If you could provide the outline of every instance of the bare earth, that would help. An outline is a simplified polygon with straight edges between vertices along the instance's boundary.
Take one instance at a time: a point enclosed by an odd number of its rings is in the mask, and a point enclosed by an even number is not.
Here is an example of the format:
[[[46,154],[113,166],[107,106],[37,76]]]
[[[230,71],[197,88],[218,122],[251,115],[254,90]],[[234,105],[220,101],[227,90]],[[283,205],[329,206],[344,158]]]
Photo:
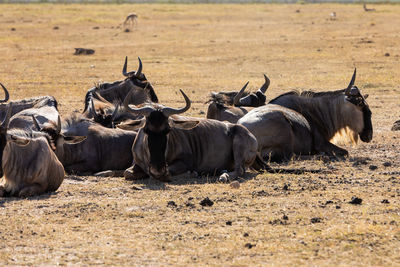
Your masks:
[[[336,4],[292,5],[275,4],[261,5],[175,5],[171,4],[99,5],[2,4],[0,14],[0,81],[10,89],[12,100],[50,94],[58,99],[62,114],[83,109],[84,94],[95,82],[120,80],[124,56],[129,55],[129,70],[137,69],[137,55],[143,60],[145,74],[153,84],[162,103],[176,107],[184,105],[178,89],[182,88],[194,102],[190,115],[205,116],[207,95],[210,91],[237,90],[249,79],[252,90],[263,84],[263,72],[270,77],[272,83],[266,95],[271,98],[291,89],[331,90],[344,88],[350,80],[354,67],[358,69],[357,86],[370,96],[368,100],[373,114],[374,138],[371,143],[360,143],[356,146],[345,145],[351,155],[347,160],[330,162],[318,158],[290,163],[282,167],[324,170],[319,174],[287,175],[250,173],[240,180],[240,189],[234,189],[210,176],[194,179],[184,175],[165,185],[151,179],[132,182],[122,178],[68,177],[56,193],[21,200],[14,198],[0,199],[0,265],[112,265],[121,266],[142,265],[161,266],[181,265],[247,266],[268,265],[364,265],[398,266],[400,262],[400,133],[389,130],[400,115],[400,5],[375,5],[376,12],[364,12],[362,5]],[[118,27],[130,12],[138,13],[138,26],[128,33]],[[95,55],[73,56],[75,46],[96,49]],[[353,196],[362,198],[362,205],[348,204]],[[207,197],[214,202],[212,206],[201,206],[200,201]],[[336,14],[336,20],[329,19],[334,10]]]

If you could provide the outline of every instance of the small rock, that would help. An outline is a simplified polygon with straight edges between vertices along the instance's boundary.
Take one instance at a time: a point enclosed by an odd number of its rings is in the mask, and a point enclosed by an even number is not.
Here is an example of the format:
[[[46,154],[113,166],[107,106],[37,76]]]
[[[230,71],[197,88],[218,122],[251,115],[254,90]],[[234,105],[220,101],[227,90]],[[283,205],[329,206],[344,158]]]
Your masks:
[[[13,31],[16,31],[16,28],[12,28],[9,30]]]
[[[215,203],[207,197],[203,199],[200,203],[201,206],[211,206]]]
[[[388,204],[390,203],[388,199],[383,199],[381,202],[381,203]]]
[[[281,189],[286,191],[289,190],[289,185],[288,184],[284,184],[283,188]]]
[[[232,225],[232,221],[226,221],[226,225],[232,226],[230,225]]]
[[[251,249],[251,248],[257,246],[255,244],[247,243],[245,245],[246,248]]]
[[[95,26],[91,29],[95,29],[95,30],[100,28],[97,26]]]
[[[167,207],[177,207],[176,203],[174,201],[170,201],[167,203]]]
[[[130,29],[127,28],[123,31],[126,32],[130,32]]]
[[[313,217],[315,218],[311,218],[310,222],[311,220],[311,223],[315,224],[313,223],[321,223],[322,219],[318,217]]]
[[[326,201],[325,205],[332,204],[334,202],[331,200],[327,200],[329,201]]]
[[[204,115],[206,113],[202,110],[200,110],[199,113],[200,115]]]
[[[300,13],[300,10],[298,9],[297,8],[296,13]]]
[[[393,125],[391,129],[393,131],[400,131],[400,120],[399,120],[397,121],[393,124]]]
[[[385,57],[389,57],[391,55],[389,53],[385,53],[384,55]]]
[[[58,30],[60,28],[58,26],[54,26],[53,29],[54,30]]]
[[[234,182],[230,183],[230,187],[236,189],[240,188],[240,183],[237,181],[232,181]]]
[[[384,161],[383,166],[387,167],[390,167],[392,165],[391,162],[385,162]]]
[[[361,205],[362,201],[362,199],[357,197],[352,197],[351,201],[348,203],[356,205]]]
[[[370,165],[369,168],[371,170],[376,170],[378,167],[375,165]]]
[[[250,235],[248,233],[244,233],[243,236],[244,237],[248,237]]]
[[[337,209],[341,209],[341,206],[337,205],[336,206],[335,208]]]
[[[289,219],[287,215],[283,215],[282,219],[284,220],[288,220]]]

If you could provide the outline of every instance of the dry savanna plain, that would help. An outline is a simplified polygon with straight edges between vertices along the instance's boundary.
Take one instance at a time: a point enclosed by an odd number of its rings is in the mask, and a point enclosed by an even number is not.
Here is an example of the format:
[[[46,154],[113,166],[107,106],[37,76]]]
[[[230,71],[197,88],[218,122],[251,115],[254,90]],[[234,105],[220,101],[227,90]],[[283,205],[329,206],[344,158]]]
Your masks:
[[[181,4],[30,4],[1,4],[0,9],[0,81],[9,89],[12,100],[42,95],[53,95],[58,100],[61,114],[66,115],[76,110],[82,111],[85,92],[97,82],[122,79],[122,67],[125,56],[129,56],[128,69],[136,69],[138,55],[143,60],[144,72],[158,94],[161,103],[174,107],[185,105],[178,89],[183,89],[194,102],[187,115],[204,117],[207,110],[206,101],[211,91],[239,90],[246,81],[250,81],[250,89],[255,90],[263,83],[263,72],[272,80],[267,93],[268,100],[291,89],[324,91],[346,88],[355,66],[358,73],[356,84],[368,98],[373,115],[374,139],[369,143],[343,144],[350,156],[344,160],[332,161],[322,157],[292,161],[284,165],[272,164],[272,167],[318,169],[321,173],[285,174],[260,174],[249,172],[240,179],[240,188],[232,188],[229,184],[219,183],[215,177],[190,178],[187,174],[176,177],[171,183],[163,184],[153,179],[128,181],[121,177],[67,176],[57,192],[27,199],[0,198],[0,265],[95,265],[206,266],[308,265],[399,266],[400,260],[400,132],[391,131],[392,124],[400,118],[400,5],[368,5],[377,11],[365,12],[361,4]],[[127,14],[132,12],[138,15],[137,26],[125,33],[122,23]],[[75,47],[96,49],[94,55],[73,55]],[[203,206],[199,203],[207,197],[213,202],[213,206]],[[362,198],[361,205],[349,204],[352,197]]]

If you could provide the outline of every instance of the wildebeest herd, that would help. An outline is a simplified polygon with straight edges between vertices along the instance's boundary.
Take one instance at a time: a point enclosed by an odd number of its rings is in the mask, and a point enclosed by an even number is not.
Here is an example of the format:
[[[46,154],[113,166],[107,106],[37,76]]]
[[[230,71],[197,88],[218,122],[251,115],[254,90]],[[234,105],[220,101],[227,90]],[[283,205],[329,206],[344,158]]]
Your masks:
[[[359,138],[364,142],[371,141],[373,134],[370,111],[366,98],[355,85],[356,71],[346,89],[324,92],[305,91],[300,93],[296,91],[287,92],[267,102],[266,91],[270,84],[269,78],[264,74],[265,82],[256,92],[245,92],[247,84],[239,91],[211,93],[206,119],[182,116],[191,106],[190,98],[181,90],[186,105],[181,108],[172,108],[160,104],[154,89],[142,71],[142,63],[140,59],[137,71],[127,72],[127,57],[122,72],[126,78],[112,83],[103,83],[89,89],[84,99],[84,111],[60,117],[55,97],[46,96],[9,102],[9,91],[1,84],[6,96],[0,105],[1,126],[0,163],[0,196],[13,196],[26,197],[57,190],[64,178],[65,172],[81,175],[124,175],[126,179],[142,179],[151,177],[161,181],[171,181],[172,176],[188,172],[195,176],[204,174],[219,175],[222,181],[238,179],[247,169],[275,171],[268,166],[269,161],[281,162],[289,160],[296,156],[317,154],[322,153],[331,157],[342,157],[348,155],[348,151],[329,142],[337,133],[344,132],[355,143]]]

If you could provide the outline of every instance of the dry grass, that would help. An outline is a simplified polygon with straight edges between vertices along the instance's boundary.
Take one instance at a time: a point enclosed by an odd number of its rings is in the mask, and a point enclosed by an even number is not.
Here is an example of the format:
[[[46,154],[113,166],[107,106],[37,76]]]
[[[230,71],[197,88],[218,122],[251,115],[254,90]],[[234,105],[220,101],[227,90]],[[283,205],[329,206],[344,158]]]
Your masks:
[[[150,179],[133,183],[120,178],[68,177],[56,193],[26,200],[0,199],[0,265],[78,265],[95,264],[126,265],[232,265],[236,266],[271,265],[400,265],[400,155],[399,132],[390,132],[393,122],[400,117],[400,68],[400,5],[379,5],[376,12],[364,12],[361,5],[318,4],[312,5],[170,5],[163,4],[139,5],[19,5],[1,5],[0,24],[0,81],[9,88],[13,99],[50,94],[58,99],[64,114],[76,109],[82,110],[85,91],[99,80],[110,81],[120,79],[124,55],[130,56],[129,68],[136,69],[136,55],[144,61],[144,72],[154,85],[162,103],[178,107],[184,102],[177,93],[179,88],[184,89],[195,103],[189,114],[197,116],[206,110],[204,103],[211,90],[238,90],[248,79],[252,88],[261,86],[264,72],[271,78],[271,85],[267,95],[271,98],[290,89],[314,88],[320,90],[340,89],[347,85],[354,67],[358,68],[357,85],[370,95],[369,102],[373,113],[374,141],[349,148],[351,157],[343,162],[327,162],[317,159],[290,163],[289,167],[322,168],[326,173],[297,175],[250,174],[242,181],[240,189],[231,189],[229,185],[216,183],[214,178],[192,179],[182,176],[170,184],[162,184]],[[127,34],[117,27],[131,11],[139,14],[138,27]],[[74,47],[95,48],[94,56],[73,56]],[[207,196],[214,201],[213,207],[203,207],[198,203]],[[353,195],[363,199],[362,205],[347,204]],[[332,22],[329,15],[334,10],[338,18]],[[134,184],[145,189],[140,191],[133,189]],[[312,223],[311,218],[320,218],[320,222]],[[374,165],[378,168],[372,171],[369,165]],[[385,198],[391,203],[380,203]]]

